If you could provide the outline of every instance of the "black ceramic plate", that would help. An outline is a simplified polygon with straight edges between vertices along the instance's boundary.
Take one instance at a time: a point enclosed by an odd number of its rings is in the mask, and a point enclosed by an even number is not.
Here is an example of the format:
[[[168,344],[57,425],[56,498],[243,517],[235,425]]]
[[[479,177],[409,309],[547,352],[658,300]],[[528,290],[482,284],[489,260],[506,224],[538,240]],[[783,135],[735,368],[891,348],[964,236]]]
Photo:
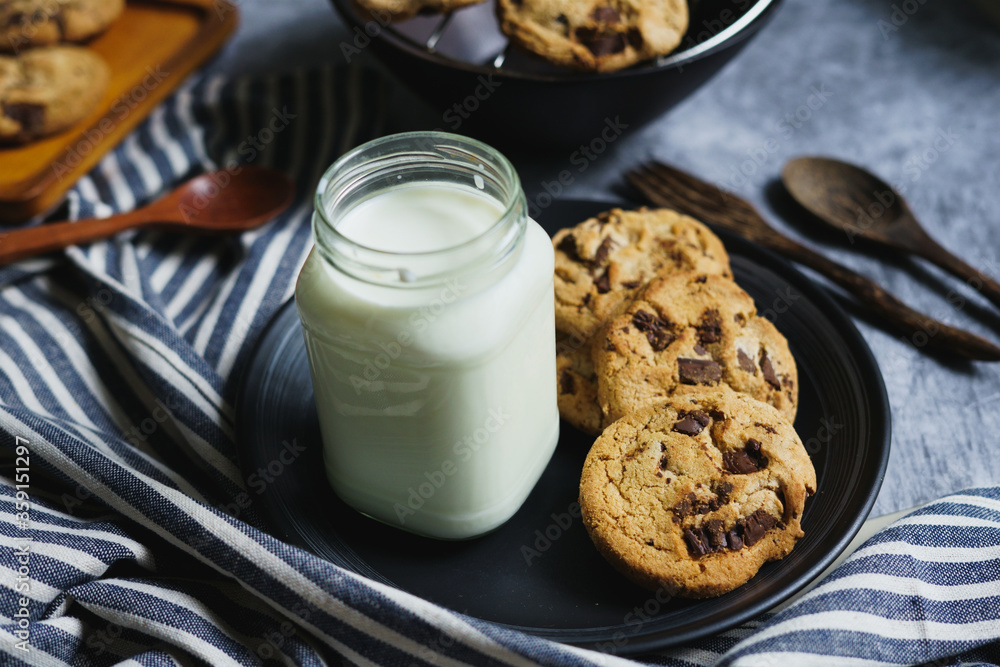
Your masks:
[[[876,361],[850,320],[823,290],[776,256],[744,240],[719,231],[731,255],[736,280],[756,299],[759,312],[773,320],[789,341],[799,367],[800,403],[796,426],[811,455],[818,474],[818,493],[807,503],[803,524],[806,535],[787,559],[766,565],[746,586],[709,601],[665,600],[629,583],[599,557],[579,519],[568,516],[577,495],[580,470],[592,440],[564,423],[558,449],[542,478],[520,511],[496,532],[467,542],[442,542],[414,536],[363,517],[340,502],[327,485],[323,471],[320,436],[302,335],[294,303],[285,304],[261,337],[245,375],[237,406],[242,463],[247,474],[277,461],[284,442],[294,439],[305,451],[267,486],[255,501],[275,535],[350,570],[410,592],[451,609],[554,640],[624,654],[646,652],[722,631],[780,603],[824,570],[849,543],[869,513],[881,483],[889,454],[890,419],[885,389]],[[612,206],[601,202],[555,201],[539,220],[550,233]]]

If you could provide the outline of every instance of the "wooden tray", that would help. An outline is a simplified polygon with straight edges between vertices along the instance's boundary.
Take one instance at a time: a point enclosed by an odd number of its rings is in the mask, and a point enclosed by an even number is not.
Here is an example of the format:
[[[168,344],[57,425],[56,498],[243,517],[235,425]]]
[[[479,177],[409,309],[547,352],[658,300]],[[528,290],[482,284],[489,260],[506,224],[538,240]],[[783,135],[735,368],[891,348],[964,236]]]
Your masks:
[[[117,144],[193,71],[217,51],[237,26],[238,10],[229,0],[130,1],[122,16],[108,30],[87,45],[109,62],[111,81],[106,95],[94,113],[69,130],[23,146],[0,148],[0,223],[19,223],[49,211],[61,202],[66,191],[96,164],[105,153]]]

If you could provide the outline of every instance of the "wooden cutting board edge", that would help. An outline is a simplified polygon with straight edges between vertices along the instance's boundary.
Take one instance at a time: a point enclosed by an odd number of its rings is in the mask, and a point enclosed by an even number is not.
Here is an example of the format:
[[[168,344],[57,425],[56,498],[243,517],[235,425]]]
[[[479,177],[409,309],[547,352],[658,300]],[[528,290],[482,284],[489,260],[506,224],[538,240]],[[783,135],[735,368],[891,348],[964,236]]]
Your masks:
[[[162,63],[162,69],[170,73],[162,83],[149,90],[149,94],[126,118],[113,120],[111,128],[106,132],[100,131],[100,123],[110,118],[113,107],[109,108],[85,128],[66,134],[65,141],[67,148],[90,131],[99,131],[102,137],[92,150],[80,157],[79,162],[59,176],[51,166],[39,171],[35,177],[13,187],[0,185],[0,223],[21,223],[52,210],[61,202],[66,192],[82,176],[91,170],[103,156],[123,139],[193,72],[220,49],[238,25],[238,7],[229,0],[154,0],[143,4],[181,5],[202,11],[204,16],[193,36],[178,50]]]

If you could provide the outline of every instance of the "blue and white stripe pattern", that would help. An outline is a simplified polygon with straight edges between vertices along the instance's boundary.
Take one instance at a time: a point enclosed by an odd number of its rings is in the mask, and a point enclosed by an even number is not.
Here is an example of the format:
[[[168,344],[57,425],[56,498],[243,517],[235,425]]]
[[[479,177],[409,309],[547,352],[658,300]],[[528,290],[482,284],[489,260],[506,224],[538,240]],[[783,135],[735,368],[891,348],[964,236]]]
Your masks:
[[[240,370],[255,339],[272,313],[292,294],[294,279],[310,245],[310,193],[322,170],[346,149],[378,133],[382,88],[376,77],[360,69],[327,69],[262,80],[197,79],[176,93],[69,193],[69,213],[74,218],[108,214],[144,203],[194,173],[244,161],[277,167],[294,176],[302,193],[290,211],[257,231],[226,239],[144,232],[0,269],[0,605],[0,665],[330,665],[625,665],[626,660],[550,643],[456,614],[353,574],[265,534],[253,507],[233,502],[246,489],[237,464],[232,405]],[[1000,489],[980,489],[943,499],[879,533],[823,584],[783,612],[644,662],[671,665],[783,665],[954,664],[997,659],[1000,618]]]

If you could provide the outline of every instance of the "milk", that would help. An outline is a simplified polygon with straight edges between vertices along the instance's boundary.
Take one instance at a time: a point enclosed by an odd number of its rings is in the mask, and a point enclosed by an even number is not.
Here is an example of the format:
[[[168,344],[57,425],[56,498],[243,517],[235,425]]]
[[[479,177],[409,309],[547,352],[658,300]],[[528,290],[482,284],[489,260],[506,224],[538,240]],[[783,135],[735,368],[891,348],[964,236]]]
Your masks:
[[[349,275],[314,247],[300,275],[295,294],[303,325],[324,446],[326,473],[336,493],[348,504],[369,516],[410,531],[444,539],[462,539],[485,533],[506,521],[521,506],[549,461],[558,437],[558,412],[556,407],[552,248],[547,234],[529,218],[521,239],[498,268],[468,271],[427,285],[409,286],[418,275],[449,269],[447,256],[436,266],[437,252],[475,242],[505,215],[501,203],[474,187],[432,182],[413,183],[382,191],[350,208],[332,222],[339,233],[362,248],[385,251],[395,284],[377,284]],[[491,266],[491,257],[483,256],[482,267]]]

